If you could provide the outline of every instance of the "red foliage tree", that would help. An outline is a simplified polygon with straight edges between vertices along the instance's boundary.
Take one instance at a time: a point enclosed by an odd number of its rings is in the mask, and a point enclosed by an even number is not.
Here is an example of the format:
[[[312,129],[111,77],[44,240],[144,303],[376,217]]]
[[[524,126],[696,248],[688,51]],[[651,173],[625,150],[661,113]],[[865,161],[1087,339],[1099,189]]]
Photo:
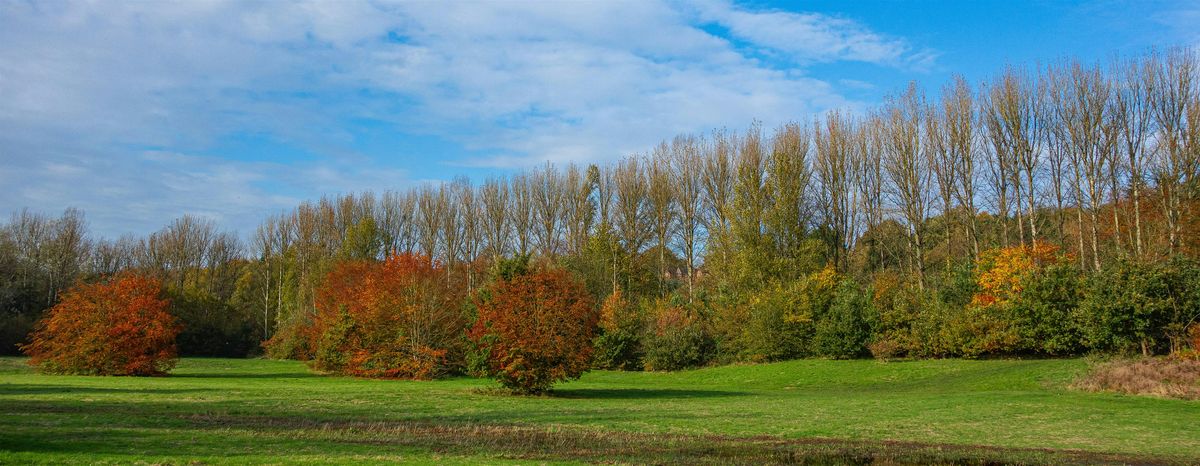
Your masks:
[[[176,338],[181,328],[167,311],[169,302],[161,297],[162,287],[158,280],[133,274],[124,274],[96,284],[79,283],[62,295],[61,299],[38,324],[31,336],[31,342],[21,349],[31,357],[30,364],[47,373],[87,375],[162,375],[174,367],[176,360]]]
[[[361,377],[430,379],[446,373],[461,353],[462,336],[466,326],[462,313],[463,298],[456,284],[448,282],[444,267],[419,254],[390,255],[384,262],[350,261],[339,263],[327,276],[316,296],[317,312],[310,326],[302,330],[315,354],[310,362],[314,367],[326,371]]]
[[[477,297],[478,318],[468,336],[487,353],[489,372],[506,387],[520,393],[538,393],[546,391],[555,382],[578,378],[590,367],[594,337],[600,316],[583,284],[563,270],[540,270],[500,279],[486,292]]]

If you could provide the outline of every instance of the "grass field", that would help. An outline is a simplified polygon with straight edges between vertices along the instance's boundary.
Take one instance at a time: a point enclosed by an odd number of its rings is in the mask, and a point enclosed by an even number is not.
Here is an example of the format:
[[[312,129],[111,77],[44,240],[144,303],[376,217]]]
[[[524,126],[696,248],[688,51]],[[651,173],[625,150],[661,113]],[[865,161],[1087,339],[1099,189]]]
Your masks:
[[[170,377],[144,378],[46,376],[34,374],[21,358],[0,359],[0,463],[122,463],[391,462],[463,463],[556,462],[863,463],[882,460],[896,464],[932,462],[971,463],[1200,463],[1200,402],[1075,392],[1065,386],[1087,366],[1083,360],[920,361],[896,362],[808,360],[669,373],[592,372],[576,382],[561,385],[552,397],[517,397],[499,393],[491,381],[465,378],[428,382],[367,380],[313,375],[299,362],[258,360],[184,359]]]

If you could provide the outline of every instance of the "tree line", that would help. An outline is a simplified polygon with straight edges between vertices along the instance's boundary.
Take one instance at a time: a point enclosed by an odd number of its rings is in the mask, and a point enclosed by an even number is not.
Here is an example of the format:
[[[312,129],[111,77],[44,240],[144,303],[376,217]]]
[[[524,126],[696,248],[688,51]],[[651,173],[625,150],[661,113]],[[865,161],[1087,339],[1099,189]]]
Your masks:
[[[488,282],[492,264],[523,255],[571,271],[606,310],[597,356],[615,367],[679,367],[716,361],[773,359],[806,355],[857,356],[869,351],[917,356],[976,355],[1019,352],[1074,353],[1094,348],[1162,352],[1175,347],[1195,321],[1189,289],[1198,245],[1195,217],[1200,154],[1200,71],[1194,49],[1176,48],[1100,63],[1065,60],[1038,67],[1010,66],[979,84],[957,77],[933,93],[913,84],[860,115],[839,109],[812,120],[674,137],[648,151],[604,165],[549,165],[476,183],[464,178],[378,194],[368,192],[325,197],[268,218],[244,241],[205,220],[187,216],[144,238],[89,240],[81,212],[70,210],[57,218],[21,211],[0,232],[0,257],[5,347],[21,341],[34,319],[72,282],[130,269],[150,271],[171,291],[173,312],[185,323],[179,350],[185,354],[245,355],[270,338],[275,357],[306,357],[296,333],[317,314],[318,291],[337,263],[383,259],[393,253],[416,253],[430,261],[449,283],[470,295]],[[1070,302],[1032,302],[1002,311],[991,305],[1033,299],[1007,295],[988,301],[987,279],[999,264],[1010,282],[1062,279],[1056,283],[1025,283],[1012,289],[1062,291]],[[1052,308],[1075,326],[1055,329],[1076,339],[1059,350],[1030,347]],[[1149,290],[1138,296],[1106,296],[1102,283]],[[1094,294],[1129,303],[1130,309],[1100,309],[1112,303],[1087,303]],[[1117,317],[1165,309],[1139,327]],[[1110,328],[1107,338],[1095,332],[1102,319]],[[926,335],[956,326],[956,335]]]

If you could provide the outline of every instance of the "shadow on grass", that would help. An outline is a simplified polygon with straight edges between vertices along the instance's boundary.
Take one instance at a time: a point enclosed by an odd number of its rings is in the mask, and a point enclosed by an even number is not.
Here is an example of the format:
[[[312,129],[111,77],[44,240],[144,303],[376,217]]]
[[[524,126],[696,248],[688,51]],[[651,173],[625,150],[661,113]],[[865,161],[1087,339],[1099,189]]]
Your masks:
[[[287,379],[298,379],[317,378],[322,376],[318,374],[309,373],[287,372],[268,373],[228,372],[214,372],[210,373],[171,373],[168,378],[221,379],[274,379],[278,380]]]
[[[750,393],[733,391],[674,389],[652,389],[625,388],[621,389],[555,389],[548,394],[553,398],[588,399],[671,399],[694,398],[718,398],[742,396],[746,396]]]
[[[209,388],[113,388],[36,384],[0,384],[0,395],[12,396],[17,395],[47,395],[70,394],[175,394],[208,392],[215,391]]]

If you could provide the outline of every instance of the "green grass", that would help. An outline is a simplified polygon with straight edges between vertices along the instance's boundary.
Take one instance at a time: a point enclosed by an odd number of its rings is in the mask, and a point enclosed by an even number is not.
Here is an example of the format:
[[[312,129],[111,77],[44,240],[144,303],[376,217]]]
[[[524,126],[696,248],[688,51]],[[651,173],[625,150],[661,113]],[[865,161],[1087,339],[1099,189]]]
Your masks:
[[[429,382],[368,380],[314,375],[296,361],[184,359],[170,377],[151,378],[49,376],[34,374],[21,358],[0,359],[0,463],[195,462],[240,463],[360,463],[402,461],[437,463],[577,462],[581,461],[753,463],[773,462],[852,463],[883,459],[893,462],[1200,463],[1200,402],[1077,392],[1064,387],[1087,367],[1083,360],[912,361],[898,362],[804,360],[772,364],[723,367],[675,373],[591,372],[578,381],[560,385],[553,396],[521,397],[498,394],[491,381],[465,378]]]

